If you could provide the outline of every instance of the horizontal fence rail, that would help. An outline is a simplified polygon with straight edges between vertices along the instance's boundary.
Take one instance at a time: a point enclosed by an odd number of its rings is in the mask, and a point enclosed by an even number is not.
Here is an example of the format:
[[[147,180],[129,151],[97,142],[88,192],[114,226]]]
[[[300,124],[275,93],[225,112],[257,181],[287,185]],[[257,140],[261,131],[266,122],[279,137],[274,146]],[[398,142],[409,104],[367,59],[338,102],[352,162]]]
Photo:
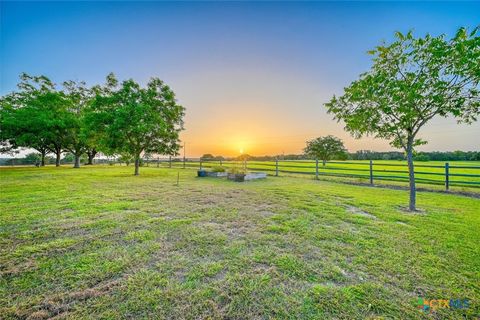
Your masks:
[[[373,184],[377,181],[390,181],[404,183],[409,181],[407,164],[403,161],[371,161],[328,161],[324,163],[317,160],[283,160],[265,161],[259,160],[241,161],[218,159],[208,159],[173,157],[169,158],[150,158],[141,160],[142,166],[170,168],[211,169],[218,167],[227,169],[235,167],[241,169],[252,171],[263,171],[270,175],[276,176],[283,175],[292,175],[311,176],[317,179],[321,177],[333,177],[361,179]],[[447,190],[452,186],[474,188],[480,188],[480,165],[460,165],[447,163],[435,164],[416,163],[414,172],[416,182],[424,184],[441,185]],[[11,159],[6,163],[0,165],[5,166],[28,166],[39,165],[39,161],[29,161],[25,159]],[[133,165],[133,162],[125,163],[113,158],[107,159],[98,159],[94,159],[94,164],[102,164],[111,165],[120,164]],[[54,160],[46,158],[46,164],[55,164]],[[69,165],[73,162],[61,160],[61,165]]]

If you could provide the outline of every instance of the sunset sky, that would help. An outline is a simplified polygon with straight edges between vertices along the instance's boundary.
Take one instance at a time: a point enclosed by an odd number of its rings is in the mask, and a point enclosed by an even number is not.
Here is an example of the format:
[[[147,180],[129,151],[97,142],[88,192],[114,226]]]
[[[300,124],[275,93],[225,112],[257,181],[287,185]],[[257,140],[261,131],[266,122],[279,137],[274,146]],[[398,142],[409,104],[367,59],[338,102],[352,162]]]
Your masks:
[[[241,149],[251,155],[300,153],[306,140],[317,136],[331,134],[341,137],[350,151],[365,149],[381,151],[393,149],[384,141],[367,138],[355,141],[325,111],[323,104],[369,68],[371,61],[366,52],[383,40],[390,41],[395,30],[406,32],[412,28],[417,35],[445,33],[450,36],[461,26],[472,28],[480,23],[480,2],[435,3],[351,2],[242,3],[238,2],[175,3],[145,2],[5,2],[1,1],[0,77],[0,95],[14,90],[20,73],[43,74],[58,82],[70,79],[85,80],[89,84],[99,84],[112,71],[121,79],[132,78],[144,84],[152,76],[158,76],[173,88],[180,103],[186,107],[185,130],[182,134],[188,156],[198,156],[205,153],[238,155]],[[421,150],[479,150],[480,123],[461,127],[452,119],[436,119],[420,133],[430,143]]]

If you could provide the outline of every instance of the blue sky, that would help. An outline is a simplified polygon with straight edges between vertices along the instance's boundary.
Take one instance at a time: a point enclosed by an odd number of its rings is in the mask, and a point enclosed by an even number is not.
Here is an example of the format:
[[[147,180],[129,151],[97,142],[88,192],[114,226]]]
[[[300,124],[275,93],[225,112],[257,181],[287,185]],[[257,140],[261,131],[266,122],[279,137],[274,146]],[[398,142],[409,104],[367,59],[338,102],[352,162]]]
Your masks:
[[[368,149],[391,150],[387,142],[370,139],[352,140],[324,109],[322,104],[370,67],[370,58],[365,52],[384,40],[391,40],[395,30],[406,31],[413,29],[418,36],[427,33],[452,35],[459,26],[473,27],[480,24],[480,2],[406,2],[402,3],[388,2],[171,2],[8,2],[1,1],[1,18],[0,61],[1,66],[0,93],[4,94],[15,89],[19,73],[44,74],[57,82],[69,79],[84,80],[91,84],[101,83],[108,72],[114,71],[120,79],[133,78],[143,83],[153,76],[158,76],[172,86],[179,100],[187,109],[186,130],[182,136],[188,145],[187,151],[192,156],[207,153],[235,154],[240,147],[251,154],[300,152],[306,139],[325,134],[334,134],[344,139],[349,150]],[[480,133],[480,125],[458,126],[453,119],[437,119],[423,131],[422,136],[430,142],[423,150],[479,150],[479,144],[475,136]]]

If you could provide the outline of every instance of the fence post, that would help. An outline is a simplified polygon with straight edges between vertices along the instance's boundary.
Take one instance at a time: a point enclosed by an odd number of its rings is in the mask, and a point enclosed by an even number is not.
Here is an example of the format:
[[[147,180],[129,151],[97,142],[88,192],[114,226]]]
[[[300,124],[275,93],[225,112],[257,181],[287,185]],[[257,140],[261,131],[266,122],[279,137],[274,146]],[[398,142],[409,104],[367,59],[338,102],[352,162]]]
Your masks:
[[[199,169],[202,170],[202,160],[200,157],[199,162]]]
[[[373,185],[373,162],[371,159],[369,164],[370,172],[370,184]]]
[[[317,158],[315,163],[316,167],[316,170],[315,175],[317,181],[319,178],[319,162]]]
[[[220,159],[219,162],[220,162],[220,166],[223,166],[222,161],[222,159]]]
[[[172,163],[171,154],[169,157],[169,168],[173,167],[172,166]]]
[[[447,161],[445,164],[445,186],[447,192],[449,189],[449,164]]]
[[[159,157],[157,157],[157,169],[159,167],[160,161]]]
[[[246,173],[247,170],[247,159],[245,159],[244,162],[244,169]]]
[[[186,159],[184,155],[183,160],[183,169],[185,169],[185,165],[187,165],[185,163]]]
[[[278,176],[279,174],[279,170],[278,157],[276,157],[276,163],[275,176],[279,177]]]

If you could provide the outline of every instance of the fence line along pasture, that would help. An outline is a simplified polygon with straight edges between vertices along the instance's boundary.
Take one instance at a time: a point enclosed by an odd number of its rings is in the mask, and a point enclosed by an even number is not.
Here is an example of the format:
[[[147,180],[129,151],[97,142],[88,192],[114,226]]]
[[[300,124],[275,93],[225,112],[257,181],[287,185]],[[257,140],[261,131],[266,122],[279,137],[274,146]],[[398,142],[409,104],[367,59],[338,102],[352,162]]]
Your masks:
[[[342,161],[327,161],[324,166],[322,161],[310,160],[278,160],[270,161],[260,160],[242,161],[192,158],[151,158],[142,160],[144,166],[175,168],[206,169],[220,166],[227,168],[236,167],[254,171],[263,171],[272,176],[293,175],[310,176],[317,179],[325,177],[354,178],[364,180],[372,184],[379,181],[388,181],[408,183],[408,167],[405,162],[393,160],[389,161],[376,160]],[[476,165],[466,164],[456,160],[453,164],[448,162],[433,162],[436,164],[415,163],[415,179],[417,183],[437,185],[443,185],[447,191],[451,186],[475,188],[480,188],[480,164]],[[9,159],[9,161],[0,165],[5,166],[31,166],[38,165],[39,161],[28,161],[24,159]],[[119,164],[118,159],[94,159],[94,164]],[[70,165],[71,162],[61,161],[61,165]],[[48,159],[47,164],[53,164],[52,159]]]
[[[242,161],[189,158],[173,158],[171,159],[157,159],[143,160],[151,165],[174,168],[189,168],[206,169],[220,166],[228,168],[234,166],[253,171],[264,171],[273,176],[288,175],[294,175],[311,176],[318,179],[322,177],[357,178],[373,184],[378,181],[409,182],[407,163],[400,161],[346,161],[327,161],[324,166],[322,161],[310,160],[286,160],[264,161],[260,160]],[[451,186],[480,188],[480,165],[459,165],[446,162],[433,164],[415,164],[415,179],[417,183],[426,184],[443,185],[447,191]]]

